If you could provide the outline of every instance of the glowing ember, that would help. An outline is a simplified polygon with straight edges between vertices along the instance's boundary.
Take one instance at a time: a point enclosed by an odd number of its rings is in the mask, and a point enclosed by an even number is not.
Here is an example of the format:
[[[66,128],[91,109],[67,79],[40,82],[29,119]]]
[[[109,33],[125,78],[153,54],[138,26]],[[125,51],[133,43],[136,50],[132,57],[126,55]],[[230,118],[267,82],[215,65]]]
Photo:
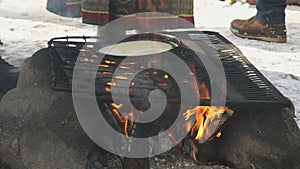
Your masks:
[[[126,72],[122,74],[126,75],[134,75],[134,73],[130,72]]]
[[[158,84],[162,87],[165,87],[169,85],[165,82],[163,83]]]
[[[111,89],[107,87],[105,89],[106,92],[111,92]]]
[[[84,61],[87,62],[89,62],[89,58],[84,57]]]
[[[115,76],[116,79],[126,80],[129,79],[125,76]]]
[[[184,83],[190,83],[190,81],[186,79],[185,79],[180,82]]]
[[[110,72],[101,72],[105,75],[112,75],[114,73]]]
[[[107,85],[112,86],[117,86],[117,83],[115,82],[108,82]]]
[[[99,64],[99,66],[105,68],[109,68],[109,65],[101,64]]]
[[[122,69],[130,69],[130,67],[124,66],[118,66]]]
[[[221,131],[220,133],[219,131],[216,135],[217,138],[220,138],[222,135]]]
[[[116,62],[115,61],[105,60],[104,62],[107,64],[116,64]]]

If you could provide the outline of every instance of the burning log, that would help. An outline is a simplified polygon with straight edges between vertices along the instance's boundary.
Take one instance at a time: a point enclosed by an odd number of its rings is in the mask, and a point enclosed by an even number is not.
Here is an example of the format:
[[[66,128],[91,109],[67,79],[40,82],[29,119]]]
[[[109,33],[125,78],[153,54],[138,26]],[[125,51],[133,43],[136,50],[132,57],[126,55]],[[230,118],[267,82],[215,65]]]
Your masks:
[[[207,119],[203,114],[203,109],[204,108],[208,109],[210,107],[202,107],[202,108],[197,107],[193,110],[197,112],[199,117],[197,117],[196,122],[196,123],[190,133],[192,133],[190,135],[186,137],[182,143],[182,147],[183,151],[191,156],[197,163],[202,164],[213,164],[217,162],[217,148],[215,139],[219,139],[222,135],[222,128],[226,121],[232,116],[234,112],[230,109],[226,108],[226,111],[223,111],[220,119],[210,119],[213,116],[209,114]],[[209,123],[214,123],[213,120],[216,120],[218,123],[214,129],[215,130],[208,130]],[[188,112],[192,110],[188,110],[186,115],[190,115]],[[206,113],[216,113],[211,111],[210,111]],[[199,123],[205,126],[201,127],[199,125]],[[206,133],[204,137],[203,133]],[[215,114],[213,115],[219,115],[217,114],[219,113]],[[202,111],[199,112],[199,110],[202,110]],[[200,136],[199,133],[202,133]],[[199,116],[202,115],[201,117]],[[198,121],[200,120],[201,122]],[[203,130],[201,131],[198,130]],[[197,135],[196,133],[197,130]]]

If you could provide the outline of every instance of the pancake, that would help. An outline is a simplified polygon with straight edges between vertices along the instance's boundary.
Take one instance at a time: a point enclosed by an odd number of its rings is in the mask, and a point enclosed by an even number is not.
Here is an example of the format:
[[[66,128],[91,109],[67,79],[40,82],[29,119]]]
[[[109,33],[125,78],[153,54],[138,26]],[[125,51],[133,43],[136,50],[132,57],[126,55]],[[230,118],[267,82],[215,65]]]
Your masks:
[[[129,56],[127,57],[135,56],[139,56],[155,54],[160,53],[171,50],[173,47],[173,46],[167,43],[159,42],[160,41],[143,40],[139,40],[137,41],[123,42],[116,44],[104,47],[99,50],[100,53],[106,54],[114,56]]]

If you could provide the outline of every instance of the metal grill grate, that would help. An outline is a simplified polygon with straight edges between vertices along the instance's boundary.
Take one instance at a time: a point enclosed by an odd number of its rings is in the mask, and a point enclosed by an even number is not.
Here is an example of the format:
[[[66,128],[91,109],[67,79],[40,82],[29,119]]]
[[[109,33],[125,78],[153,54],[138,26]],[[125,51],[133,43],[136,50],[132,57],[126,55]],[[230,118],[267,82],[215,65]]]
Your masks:
[[[206,38],[209,39],[211,47],[218,52],[219,57],[223,65],[226,76],[228,91],[227,101],[228,103],[237,105],[242,104],[249,104],[251,107],[254,103],[265,106],[269,104],[273,105],[275,104],[279,104],[288,106],[290,103],[269,81],[265,78],[261,72],[254,67],[243,55],[239,49],[226,39],[219,34],[214,32],[202,32],[207,35]]]
[[[210,55],[209,51],[215,50],[218,56],[213,56],[209,59],[220,59],[223,65],[227,82],[227,94],[226,103],[228,106],[235,105],[267,105],[280,105],[289,106],[290,102],[249,62],[242,54],[238,48],[219,34],[215,32],[203,31],[205,32],[195,31],[188,32],[170,32],[169,34],[176,36],[186,36],[208,52],[207,55]],[[89,52],[81,50],[86,43],[94,44],[96,37],[64,37],[62,38],[55,38],[49,41],[49,54],[51,65],[52,88],[56,90],[61,90],[70,91],[71,87],[72,73],[75,62],[80,52]],[[147,80],[132,88],[145,88],[147,93],[154,88],[158,87],[169,94],[169,101],[178,102],[178,96],[177,89],[169,85],[174,83],[172,78],[167,80],[158,78],[163,76],[164,72],[159,72],[154,76],[142,77],[156,70],[152,70],[149,72],[145,71],[143,75],[140,75],[140,79],[145,79]],[[110,99],[109,86],[105,85],[112,79],[108,72],[113,73],[118,64],[105,68],[98,69],[96,80],[96,84],[104,84],[98,86],[96,89],[96,95],[100,96],[99,99]],[[195,66],[195,70],[197,73],[197,79],[206,84],[210,92],[210,83],[204,67],[199,64]],[[182,55],[181,59],[188,63],[194,62],[194,53],[184,48],[180,48],[176,51]],[[201,104],[206,105],[210,105],[210,99],[202,98]],[[111,57],[109,61],[119,63],[123,59]],[[154,82],[170,84],[167,86],[153,86]],[[140,95],[133,95],[133,99],[140,99]],[[92,56],[86,55],[88,58]]]

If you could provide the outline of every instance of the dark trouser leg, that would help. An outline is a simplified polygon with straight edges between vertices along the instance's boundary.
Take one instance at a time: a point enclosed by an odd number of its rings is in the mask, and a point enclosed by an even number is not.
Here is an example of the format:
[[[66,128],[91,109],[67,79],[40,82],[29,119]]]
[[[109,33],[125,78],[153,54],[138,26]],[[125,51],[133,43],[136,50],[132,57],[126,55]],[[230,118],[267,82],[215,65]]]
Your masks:
[[[256,18],[260,21],[265,24],[285,24],[285,9],[287,5],[286,4],[286,0],[257,0],[256,4],[257,12]]]

